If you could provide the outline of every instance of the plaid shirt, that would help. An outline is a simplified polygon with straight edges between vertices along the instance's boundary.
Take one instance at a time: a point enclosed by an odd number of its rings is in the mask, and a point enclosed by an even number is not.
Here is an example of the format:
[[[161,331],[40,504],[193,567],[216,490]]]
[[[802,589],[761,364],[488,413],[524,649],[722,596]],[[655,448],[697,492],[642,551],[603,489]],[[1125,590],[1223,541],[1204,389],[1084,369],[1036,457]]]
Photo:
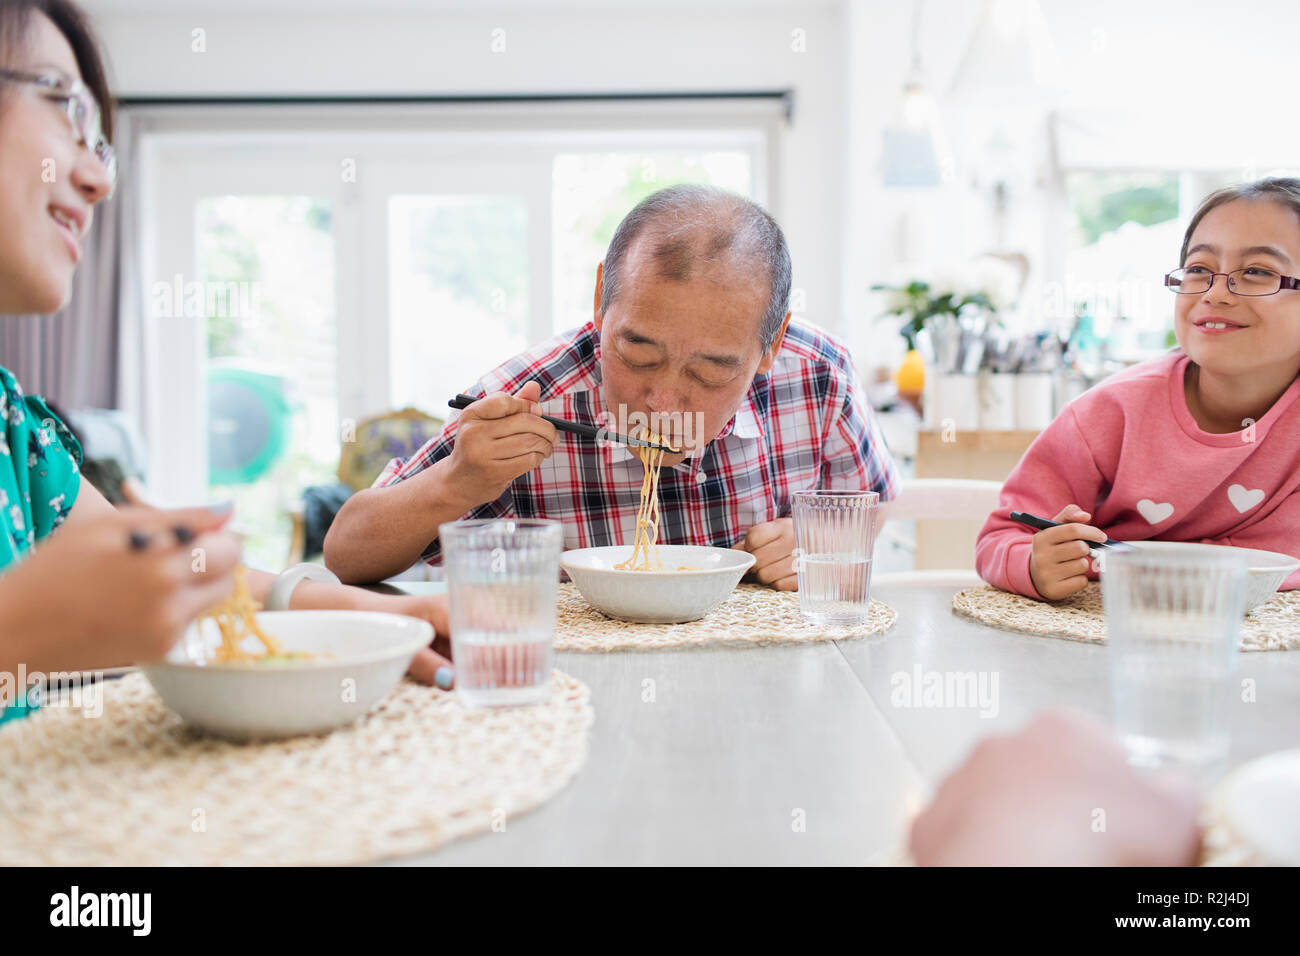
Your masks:
[[[752,525],[791,515],[792,492],[813,489],[875,490],[885,502],[894,496],[898,481],[896,468],[871,410],[865,402],[847,349],[820,329],[791,321],[772,371],[756,377],[732,419],[702,453],[661,471],[659,543],[730,547],[740,543]],[[471,510],[464,518],[548,518],[562,522],[566,549],[633,543],[644,468],[626,446],[599,443],[560,432],[552,455],[537,468],[515,479],[499,498]],[[592,322],[531,349],[492,371],[464,393],[478,398],[493,392],[513,393],[529,380],[539,381],[543,413],[577,422],[604,424],[599,336]],[[439,435],[408,459],[392,459],[374,484],[375,488],[401,482],[451,454],[458,425],[453,418]],[[440,545],[435,539],[422,556],[432,564],[441,561]]]

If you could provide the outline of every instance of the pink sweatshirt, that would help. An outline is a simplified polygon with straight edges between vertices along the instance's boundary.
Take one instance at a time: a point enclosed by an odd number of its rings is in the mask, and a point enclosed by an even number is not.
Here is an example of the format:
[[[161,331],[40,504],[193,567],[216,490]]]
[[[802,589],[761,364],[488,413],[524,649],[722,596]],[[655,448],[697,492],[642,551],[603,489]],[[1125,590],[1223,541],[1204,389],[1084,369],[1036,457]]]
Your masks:
[[[1091,513],[1091,523],[1118,541],[1150,539],[1224,544],[1300,555],[1300,379],[1296,380],[1252,428],[1224,435],[1201,431],[1185,402],[1184,375],[1190,360],[1179,350],[1118,373],[1069,403],[1032,445],[1004,484],[998,508],[983,525],[976,546],[976,569],[983,579],[998,587],[1039,599],[1029,571],[1033,530],[1007,518],[1013,509],[1051,519],[1070,502]],[[1300,588],[1299,570],[1283,583],[1282,589]]]

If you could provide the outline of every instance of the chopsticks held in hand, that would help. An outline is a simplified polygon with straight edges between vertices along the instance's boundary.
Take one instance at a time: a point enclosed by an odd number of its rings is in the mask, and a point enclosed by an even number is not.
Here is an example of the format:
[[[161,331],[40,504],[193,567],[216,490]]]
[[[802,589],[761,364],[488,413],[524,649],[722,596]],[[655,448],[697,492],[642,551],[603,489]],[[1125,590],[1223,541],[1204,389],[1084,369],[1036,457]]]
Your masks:
[[[1012,511],[1009,515],[1009,519],[1038,530],[1046,530],[1050,528],[1059,527],[1059,523],[1030,514],[1016,511]],[[1103,548],[1108,548],[1115,551],[1132,551],[1132,545],[1118,540],[1108,538],[1103,542],[1085,541],[1090,550],[1097,551]]]
[[[594,440],[605,440],[629,446],[637,446],[660,450],[672,454],[676,453],[680,450],[667,446],[661,445],[613,432],[597,426],[578,423],[547,415],[539,416],[552,424],[557,430]],[[449,407],[462,410],[479,400],[463,394],[459,394],[448,402]]]

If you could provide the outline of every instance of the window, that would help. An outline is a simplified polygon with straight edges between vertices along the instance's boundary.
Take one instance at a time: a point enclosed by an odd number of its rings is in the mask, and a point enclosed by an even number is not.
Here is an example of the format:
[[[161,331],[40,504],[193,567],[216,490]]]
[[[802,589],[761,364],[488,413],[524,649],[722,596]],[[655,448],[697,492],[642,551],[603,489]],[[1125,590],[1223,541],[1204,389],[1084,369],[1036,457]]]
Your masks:
[[[277,566],[287,553],[290,529],[284,513],[306,486],[331,481],[337,467],[339,434],[334,259],[330,204],[309,196],[223,196],[198,200],[194,215],[198,242],[196,274],[205,297],[208,415],[208,501],[234,500],[239,528],[246,532],[245,558],[257,566]]]
[[[470,386],[489,366],[484,364],[488,351],[498,356],[497,363],[529,345],[528,312],[528,204],[513,196],[423,196],[394,196],[389,203],[389,290],[392,354],[391,396],[394,407],[414,406],[438,415],[450,397]]]
[[[1111,340],[1118,355],[1127,359],[1165,348],[1173,307],[1161,285],[1161,276],[1175,266],[1183,225],[1181,177],[1178,172],[1158,173],[1073,172],[1066,177],[1071,222],[1067,259],[1066,302],[1060,304],[1069,315],[1090,315],[1096,335]]]
[[[678,183],[700,183],[718,186],[754,198],[754,173],[750,153],[737,150],[709,152],[697,151],[631,153],[563,152],[554,159],[553,239],[555,252],[555,277],[554,331],[558,332],[584,323],[591,319],[596,265],[600,262],[620,220],[637,202],[661,188]]]
[[[167,132],[146,137],[142,220],[153,240],[141,260],[145,289],[178,276],[207,290],[244,289],[252,310],[217,309],[155,325],[159,406],[150,430],[150,491],[176,503],[234,498],[250,561],[273,569],[286,563],[290,529],[288,512],[307,485],[333,482],[346,423],[409,405],[443,418],[447,400],[514,353],[590,319],[595,269],[619,220],[634,203],[660,187],[680,182],[711,183],[764,201],[778,107],[748,105],[725,120],[656,109],[654,118],[629,122],[625,110],[548,125],[539,119],[439,127],[425,116],[387,132],[376,129],[372,112],[349,134],[338,132],[344,121],[300,118],[301,132],[248,112],[217,115],[205,132]],[[258,427],[273,433],[274,462],[258,459]]]

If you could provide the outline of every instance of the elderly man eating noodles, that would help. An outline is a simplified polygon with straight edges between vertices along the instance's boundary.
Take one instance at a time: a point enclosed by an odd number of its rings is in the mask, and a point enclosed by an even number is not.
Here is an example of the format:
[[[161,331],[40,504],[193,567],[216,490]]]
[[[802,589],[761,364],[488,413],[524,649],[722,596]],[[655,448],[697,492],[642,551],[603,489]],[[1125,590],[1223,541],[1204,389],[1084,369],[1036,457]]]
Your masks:
[[[372,488],[354,495],[340,511],[325,541],[325,562],[346,582],[369,582],[399,573],[420,559],[440,561],[439,524],[463,518],[549,518],[563,523],[566,549],[634,543],[644,473],[642,461],[626,446],[558,432],[542,415],[603,427],[613,432],[656,435],[679,453],[663,455],[659,485],[659,543],[736,547],[754,553],[756,580],[779,589],[796,589],[791,501],[794,491],[817,489],[873,490],[889,501],[898,482],[895,466],[860,387],[847,349],[825,333],[790,317],[791,261],[785,238],[772,216],[745,198],[706,186],[675,186],[647,197],[623,218],[596,273],[593,320],[511,359],[482,377],[466,394],[477,399],[411,458],[392,460]]]

